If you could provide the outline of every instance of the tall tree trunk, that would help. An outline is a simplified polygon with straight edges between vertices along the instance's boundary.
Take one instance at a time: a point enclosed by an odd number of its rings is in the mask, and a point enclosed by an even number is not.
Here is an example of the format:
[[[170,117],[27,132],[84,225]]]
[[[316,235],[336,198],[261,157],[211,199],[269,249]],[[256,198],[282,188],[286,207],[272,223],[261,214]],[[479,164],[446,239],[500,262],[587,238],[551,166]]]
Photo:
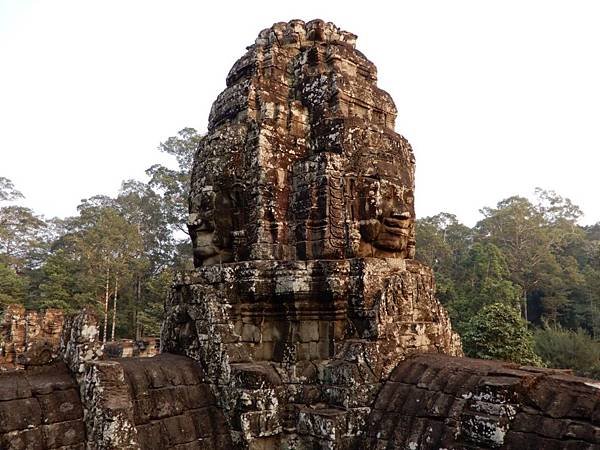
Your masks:
[[[590,314],[592,318],[592,332],[591,334],[593,339],[595,339],[596,331],[596,319],[595,308],[593,302],[593,298],[590,294]]]
[[[110,269],[111,268],[107,267],[106,277],[105,292],[104,315],[103,343],[107,342],[106,341],[107,336],[108,318],[109,295],[109,285]]]
[[[115,328],[117,309],[118,287],[118,276],[115,276],[115,287],[114,296],[113,309],[112,326],[111,337],[111,341],[114,341],[115,337]]]
[[[527,300],[527,292],[524,288],[523,290],[523,314],[524,318],[528,325],[528,319]]]
[[[139,276],[139,274],[137,278],[136,291],[136,298],[134,312],[134,324],[135,336],[136,340],[140,340],[139,328],[138,323],[138,308],[140,304],[141,290],[141,281]]]

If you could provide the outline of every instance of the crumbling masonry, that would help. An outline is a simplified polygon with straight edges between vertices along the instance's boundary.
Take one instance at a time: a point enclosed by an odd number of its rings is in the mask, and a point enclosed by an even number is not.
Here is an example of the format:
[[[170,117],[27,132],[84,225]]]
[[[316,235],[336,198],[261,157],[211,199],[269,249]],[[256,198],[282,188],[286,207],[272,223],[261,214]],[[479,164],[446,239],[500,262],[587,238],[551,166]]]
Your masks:
[[[462,358],[459,340],[436,296],[432,270],[415,261],[414,158],[408,141],[395,132],[396,107],[388,94],[377,87],[376,67],[355,48],[355,36],[319,19],[306,23],[297,20],[267,28],[234,65],[227,78],[227,86],[213,104],[207,134],[200,143],[192,172],[189,225],[196,269],[177,278],[165,306],[166,315],[161,338],[162,354],[152,358],[106,358],[97,338],[95,319],[85,312],[63,326],[60,357],[23,371],[0,374],[0,449],[365,449],[495,449],[600,449],[600,384],[561,372]]]

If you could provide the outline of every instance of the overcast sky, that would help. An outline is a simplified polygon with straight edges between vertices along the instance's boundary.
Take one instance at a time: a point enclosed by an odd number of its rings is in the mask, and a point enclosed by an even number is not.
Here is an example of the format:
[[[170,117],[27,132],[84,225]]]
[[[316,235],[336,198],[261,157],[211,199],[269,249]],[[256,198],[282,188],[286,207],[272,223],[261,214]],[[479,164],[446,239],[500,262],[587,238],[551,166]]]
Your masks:
[[[478,210],[513,194],[531,196],[536,186],[554,190],[579,204],[586,213],[582,223],[600,222],[599,182],[600,158],[600,1],[358,1],[258,1],[0,0],[0,176],[11,178],[27,198],[25,204],[49,217],[73,214],[80,199],[101,193],[115,195],[123,178],[145,179],[144,170],[153,163],[165,160],[156,149],[157,144],[187,125],[205,131],[210,105],[224,87],[227,71],[261,30],[280,20],[322,18],[358,35],[357,47],[379,67],[379,86],[391,93],[399,110],[397,130],[411,141],[417,158],[416,203],[418,217],[448,211],[471,226],[480,218]]]

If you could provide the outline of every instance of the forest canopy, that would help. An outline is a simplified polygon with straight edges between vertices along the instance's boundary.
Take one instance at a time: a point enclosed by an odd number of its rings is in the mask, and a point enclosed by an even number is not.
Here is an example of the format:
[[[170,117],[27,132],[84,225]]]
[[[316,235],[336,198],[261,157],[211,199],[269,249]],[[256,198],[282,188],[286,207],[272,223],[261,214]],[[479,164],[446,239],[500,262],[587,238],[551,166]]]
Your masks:
[[[81,201],[74,217],[45,219],[30,209],[17,204],[24,197],[9,179],[0,177],[0,310],[10,303],[20,303],[32,309],[59,308],[67,312],[76,311],[85,306],[94,307],[103,319],[103,336],[105,340],[117,337],[139,338],[143,335],[158,335],[162,317],[163,303],[175,271],[186,267],[192,247],[185,226],[187,215],[187,194],[192,156],[201,136],[193,128],[186,128],[159,145],[159,150],[173,156],[176,161],[176,169],[157,164],[147,168],[147,181],[124,180],[118,194],[115,198],[100,194]]]

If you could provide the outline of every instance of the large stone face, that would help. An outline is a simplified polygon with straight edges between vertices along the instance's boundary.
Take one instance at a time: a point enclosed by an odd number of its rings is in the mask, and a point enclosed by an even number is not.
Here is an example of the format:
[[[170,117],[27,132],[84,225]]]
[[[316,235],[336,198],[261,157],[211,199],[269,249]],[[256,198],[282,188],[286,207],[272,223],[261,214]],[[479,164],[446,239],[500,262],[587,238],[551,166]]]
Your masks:
[[[227,78],[227,87],[218,97],[211,110],[207,135],[201,140],[192,171],[189,226],[197,270],[183,276],[176,284],[166,306],[166,318],[161,339],[164,351],[186,355],[202,362],[208,380],[229,421],[235,446],[255,448],[304,448],[316,445],[358,445],[377,390],[393,368],[411,352],[461,353],[458,337],[453,333],[445,310],[436,299],[432,270],[415,261],[414,158],[410,144],[395,131],[396,108],[388,93],[378,88],[376,68],[355,46],[356,37],[328,23],[318,21],[279,23],[262,32],[244,56],[235,63]]]
[[[405,139],[394,131],[396,108],[390,96],[376,85],[377,75],[375,66],[354,48],[356,36],[340,30],[331,23],[292,21],[262,31],[247,53],[235,63],[227,78],[227,87],[216,100],[210,113],[208,133],[202,141],[193,166],[189,224],[197,266],[241,260],[341,259],[367,256],[414,257],[414,160],[411,147]]]

